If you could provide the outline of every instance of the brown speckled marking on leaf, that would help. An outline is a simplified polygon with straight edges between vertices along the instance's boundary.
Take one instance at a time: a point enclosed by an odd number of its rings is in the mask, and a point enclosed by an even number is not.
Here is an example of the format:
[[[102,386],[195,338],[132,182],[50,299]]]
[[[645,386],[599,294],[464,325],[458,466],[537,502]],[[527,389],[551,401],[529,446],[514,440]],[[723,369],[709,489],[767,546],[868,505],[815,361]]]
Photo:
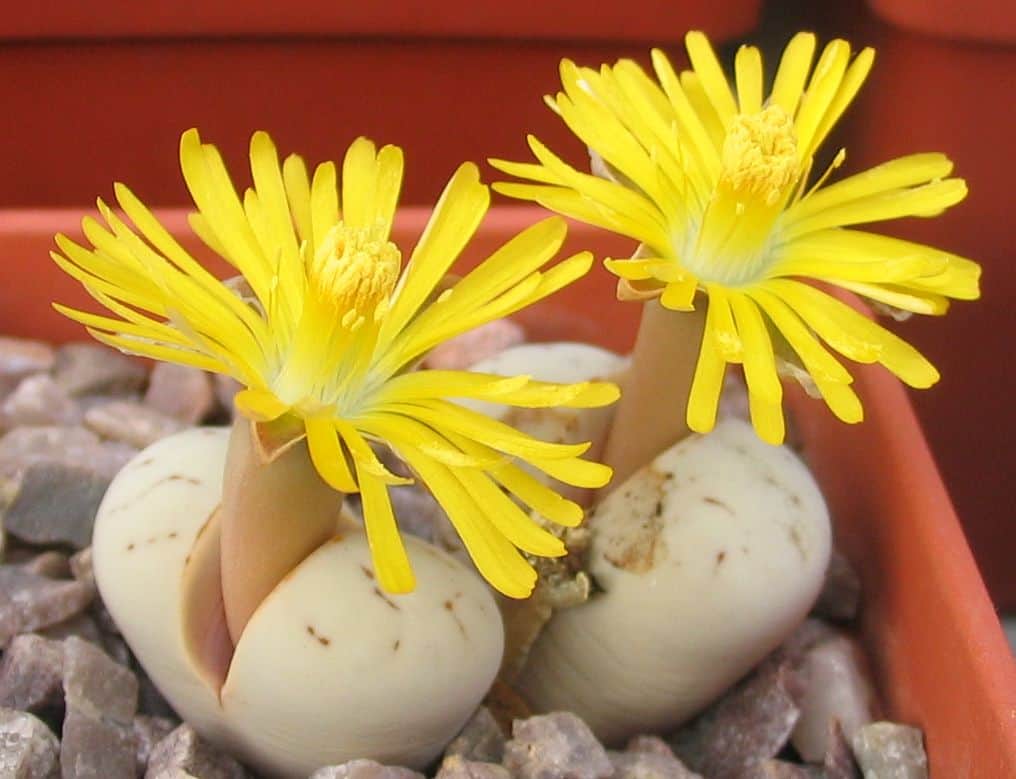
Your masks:
[[[798,551],[802,559],[803,560],[807,560],[807,554],[800,533],[798,526],[795,524],[790,524],[787,529],[788,535],[792,543]]]
[[[322,635],[318,634],[314,627],[310,625],[306,625],[306,632],[322,646],[328,646],[332,643],[330,639]]]
[[[201,480],[194,477],[188,476],[181,474],[171,474],[161,481],[183,481],[189,484],[197,486],[202,484]],[[156,482],[157,485],[162,482]]]
[[[704,496],[702,499],[703,502],[710,505],[716,506],[723,509],[732,516],[736,516],[734,510],[725,502],[713,496]]]
[[[366,566],[361,564],[360,568],[368,580],[374,581],[375,577],[373,572]]]
[[[400,648],[401,644],[401,640],[397,639],[393,644],[393,652],[397,652]]]
[[[456,612],[453,601],[449,600],[445,600],[443,605],[446,611],[448,611],[455,621],[463,637],[468,639],[468,636],[464,624]]]
[[[604,536],[606,547],[603,553],[604,559],[614,567],[634,573],[644,574],[653,569],[664,549],[660,536],[663,524],[662,517],[667,484],[672,477],[670,473],[654,469],[650,466],[639,471],[630,478],[625,488],[620,494],[616,493],[609,502],[623,519],[617,521]]]
[[[717,553],[715,559],[715,567],[718,568],[725,561],[727,554],[726,550],[722,550]]]
[[[139,493],[131,497],[123,503],[109,510],[109,514],[117,513],[135,504],[141,499],[148,496],[151,492],[165,484],[178,481],[182,481],[195,486],[199,486],[203,483],[195,478],[179,474],[171,474],[161,478],[150,484]]]
[[[401,611],[400,607],[393,601],[378,587],[374,585],[373,591],[376,596],[382,600],[392,609],[396,611]]]

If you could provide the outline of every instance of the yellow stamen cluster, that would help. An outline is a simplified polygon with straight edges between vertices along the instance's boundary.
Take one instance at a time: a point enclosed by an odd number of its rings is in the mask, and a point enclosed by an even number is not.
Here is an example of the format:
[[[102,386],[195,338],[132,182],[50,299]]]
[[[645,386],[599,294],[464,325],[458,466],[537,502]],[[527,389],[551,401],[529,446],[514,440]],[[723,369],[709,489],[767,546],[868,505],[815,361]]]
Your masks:
[[[800,165],[792,118],[780,106],[772,105],[755,114],[739,114],[734,117],[725,137],[721,154],[722,171],[719,182],[728,186],[738,195],[748,199],[759,199],[769,206],[775,205],[786,191],[798,178]]]
[[[368,227],[354,228],[340,222],[329,230],[312,258],[308,268],[308,281],[322,299],[334,306],[348,324],[355,326],[370,314],[375,322],[380,320],[388,308],[391,295],[395,288],[401,268],[401,253],[395,244],[385,238],[386,226],[382,221]]]

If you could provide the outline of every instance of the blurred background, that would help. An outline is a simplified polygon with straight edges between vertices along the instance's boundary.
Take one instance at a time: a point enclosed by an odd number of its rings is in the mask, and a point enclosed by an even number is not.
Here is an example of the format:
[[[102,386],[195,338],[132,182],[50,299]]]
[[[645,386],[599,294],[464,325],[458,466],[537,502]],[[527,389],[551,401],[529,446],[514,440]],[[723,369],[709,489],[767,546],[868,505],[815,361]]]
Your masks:
[[[405,203],[431,203],[461,160],[526,156],[525,132],[534,133],[576,161],[584,152],[540,100],[558,87],[557,63],[564,55],[589,66],[627,56],[646,63],[650,46],[660,46],[680,63],[684,31],[695,27],[708,32],[728,60],[740,42],[758,43],[772,62],[792,33],[804,28],[878,49],[874,73],[825,151],[848,148],[847,173],[908,152],[946,151],[970,185],[970,198],[940,218],[889,223],[893,234],[942,246],[984,265],[984,300],[956,305],[945,321],[915,318],[895,328],[937,363],[944,376],[938,388],[911,395],[996,604],[1003,611],[1016,612],[1016,534],[1011,489],[1013,464],[1016,316],[1009,301],[1016,296],[1016,272],[1011,269],[1012,148],[1016,140],[1016,5],[1010,0],[609,0],[582,4],[560,0],[525,3],[406,0],[396,3],[255,0],[48,2],[8,6],[0,16],[0,109],[4,114],[0,160],[0,209],[51,206],[85,209],[121,179],[153,206],[186,203],[175,154],[180,133],[193,125],[221,148],[233,169],[243,169],[251,130],[269,130],[284,153],[298,149],[310,162],[340,158],[351,139],[362,134],[406,148]]]

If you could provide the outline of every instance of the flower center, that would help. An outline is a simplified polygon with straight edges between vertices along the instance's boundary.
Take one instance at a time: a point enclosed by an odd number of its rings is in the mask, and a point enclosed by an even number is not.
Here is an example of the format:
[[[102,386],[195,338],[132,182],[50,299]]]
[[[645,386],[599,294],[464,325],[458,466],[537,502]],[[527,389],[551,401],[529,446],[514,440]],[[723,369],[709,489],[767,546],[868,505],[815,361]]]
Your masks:
[[[777,202],[787,187],[796,179],[799,169],[796,138],[791,117],[780,106],[772,105],[756,114],[739,114],[734,118],[726,136],[721,154],[722,170],[720,181],[740,197],[760,199],[770,206]]]
[[[322,299],[327,301],[352,321],[369,316],[378,321],[387,310],[390,298],[398,279],[401,265],[401,255],[396,245],[384,237],[385,225],[380,221],[373,226],[357,228],[350,227],[341,222],[331,228],[319,246],[308,267],[308,278]]]
[[[740,114],[734,117],[727,131],[721,154],[721,169],[716,186],[702,215],[698,231],[683,254],[688,268],[704,280],[735,286],[747,284],[756,280],[764,269],[778,219],[800,180],[804,167],[800,159],[792,118],[779,106],[773,105],[753,114]]]

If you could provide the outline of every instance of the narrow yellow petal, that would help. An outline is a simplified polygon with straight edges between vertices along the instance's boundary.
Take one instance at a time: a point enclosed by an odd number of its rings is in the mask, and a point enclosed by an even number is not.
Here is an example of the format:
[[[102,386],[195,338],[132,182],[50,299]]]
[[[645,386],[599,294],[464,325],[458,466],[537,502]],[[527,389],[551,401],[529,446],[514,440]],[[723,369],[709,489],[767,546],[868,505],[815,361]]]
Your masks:
[[[727,127],[737,113],[737,106],[723,70],[707,37],[701,32],[693,31],[688,33],[685,38],[686,48],[693,67],[701,82],[704,90],[724,127]]]
[[[337,182],[336,165],[331,162],[324,162],[315,168],[311,185],[311,212],[312,238],[307,255],[313,257],[317,249],[327,234],[338,222],[340,218],[340,208]]]
[[[707,321],[701,344],[692,385],[690,391],[686,416],[687,424],[692,431],[702,434],[710,432],[714,428],[726,367],[726,363],[716,346],[710,322],[714,308],[710,305],[707,309]]]
[[[105,333],[88,327],[89,334],[98,341],[128,354],[146,357],[157,360],[185,365],[215,372],[224,372],[222,363],[201,353],[181,348],[148,342],[143,340]]]
[[[310,182],[306,165],[303,159],[299,155],[291,154],[283,162],[282,173],[286,194],[300,241],[305,241],[309,244],[313,244],[313,235],[311,209],[311,195]]]
[[[399,594],[415,590],[416,582],[403,541],[396,523],[386,485],[357,462],[357,474],[362,501],[364,523],[374,567],[380,587],[388,593]]]
[[[767,286],[791,307],[831,346],[842,354],[860,362],[879,362],[911,387],[926,388],[937,382],[939,374],[932,364],[912,346],[851,308],[822,291],[801,283],[785,280],[771,280]]]
[[[762,82],[763,78],[761,54],[757,48],[753,46],[742,45],[738,50],[735,61],[736,82],[739,108],[740,113],[753,114],[762,110]]]
[[[816,65],[795,118],[795,127],[799,152],[804,157],[804,152],[813,148],[813,142],[818,127],[836,96],[844,77],[850,57],[850,46],[845,40],[836,39],[827,44]]]
[[[308,446],[313,464],[324,481],[338,491],[348,494],[357,492],[358,488],[349,469],[345,455],[340,444],[334,420],[324,417],[308,417],[305,421]]]
[[[567,527],[574,527],[580,524],[584,515],[583,509],[578,504],[564,498],[555,491],[518,466],[508,464],[491,470],[491,475],[506,489],[546,519]]]
[[[781,403],[770,402],[749,390],[749,408],[753,427],[760,438],[767,443],[774,445],[782,445],[785,435],[785,423]]]
[[[881,303],[896,309],[924,315],[940,316],[946,314],[949,308],[949,300],[942,295],[914,290],[905,285],[901,286],[884,284],[876,284],[838,280],[830,280],[838,286],[851,291],[867,299]]]
[[[536,573],[511,543],[497,530],[486,516],[484,511],[447,468],[408,448],[405,453],[411,465],[420,475],[449,517],[462,539],[470,556],[485,579],[502,594],[515,598],[525,598],[531,594],[537,578]]]
[[[837,418],[848,424],[855,424],[863,421],[864,415],[862,404],[856,393],[849,385],[833,382],[820,381],[816,379],[816,384],[826,403]]]
[[[777,374],[772,344],[763,319],[756,305],[746,295],[735,293],[730,295],[730,303],[739,336],[743,344],[743,357],[745,376],[750,393],[767,407],[780,404],[782,400],[782,388]]]
[[[180,161],[184,179],[196,205],[205,218],[207,227],[215,235],[215,241],[223,248],[223,256],[242,273],[262,301],[268,300],[271,281],[271,267],[249,225],[242,205],[219,153],[213,146],[202,144],[197,130],[189,130],[182,135],[180,143]]]
[[[919,153],[897,158],[846,178],[817,190],[796,203],[788,211],[786,217],[789,224],[804,219],[830,208],[899,189],[923,184],[947,177],[953,169],[952,160],[940,153]]]
[[[359,137],[349,146],[344,159],[342,173],[342,219],[346,225],[356,229],[371,226],[377,186],[376,157],[376,148],[373,142],[363,137]]]
[[[335,425],[341,438],[348,448],[353,458],[358,472],[364,472],[368,473],[385,484],[392,485],[407,485],[413,483],[413,479],[399,476],[393,473],[382,463],[373,450],[354,425],[348,423],[337,418]]]
[[[404,160],[402,149],[392,145],[385,145],[380,150],[377,157],[377,180],[372,218],[388,226],[389,230],[383,234],[386,240],[389,236],[400,194],[403,176]]]
[[[384,320],[379,338],[381,343],[390,343],[418,311],[476,231],[489,205],[490,196],[488,188],[480,183],[478,169],[471,163],[464,163],[457,170],[442,193],[402,276],[392,306]]]
[[[607,405],[616,401],[619,396],[617,386],[607,382],[583,382],[571,384],[560,384],[537,381],[527,376],[506,377],[493,374],[448,370],[420,370],[394,376],[377,395],[377,403],[403,402],[439,398],[469,398],[532,408],[549,407],[591,408]]]
[[[526,458],[529,463],[553,478],[564,483],[578,487],[590,489],[598,489],[607,485],[611,480],[613,472],[609,466],[599,463],[578,458],[551,459],[539,457]]]
[[[654,69],[658,79],[674,110],[682,135],[687,137],[688,143],[695,160],[701,168],[705,178],[714,178],[719,168],[719,159],[717,149],[703,120],[693,106],[670,62],[662,51],[655,49],[651,53]]]
[[[234,397],[234,404],[240,413],[257,422],[271,422],[289,411],[291,407],[277,398],[272,392],[247,388],[240,391]]]
[[[694,299],[698,286],[698,281],[692,274],[686,274],[683,278],[668,283],[660,298],[660,303],[666,308],[676,311],[694,311]]]
[[[447,401],[437,400],[421,400],[411,404],[390,404],[387,408],[394,412],[415,418],[437,430],[447,429],[485,443],[497,450],[517,456],[528,461],[534,458],[555,459],[565,459],[579,456],[589,448],[589,444],[570,444],[545,442],[527,435],[508,425],[479,413]]]
[[[566,554],[566,549],[561,539],[539,526],[529,517],[503,492],[495,485],[487,474],[474,469],[456,469],[451,471],[477,504],[484,507],[487,516],[498,532],[516,547],[531,554],[547,557],[558,557]]]
[[[848,384],[853,380],[850,374],[838,360],[823,347],[821,343],[788,305],[763,287],[752,291],[752,297],[759,305],[798,356],[808,372],[817,384],[831,383]]]
[[[738,334],[730,306],[730,298],[737,293],[731,293],[722,285],[710,283],[706,285],[708,300],[708,313],[705,333],[713,338],[715,346],[725,361],[738,363],[742,361],[744,348],[742,341]]]
[[[809,157],[814,155],[840,117],[851,103],[870,72],[874,61],[875,51],[870,48],[865,48],[858,54],[850,65],[842,79],[839,88],[814,133],[809,147],[803,150],[802,157]]]
[[[770,100],[773,104],[781,106],[792,117],[797,110],[810,69],[816,46],[815,34],[802,32],[795,35],[784,51],[773,84]]]
[[[947,208],[961,201],[966,197],[967,189],[965,181],[954,178],[933,182],[916,187],[894,190],[854,200],[822,210],[809,217],[798,219],[789,217],[782,237],[789,241],[815,231],[856,224],[870,223],[910,216],[928,217],[937,215]]]

